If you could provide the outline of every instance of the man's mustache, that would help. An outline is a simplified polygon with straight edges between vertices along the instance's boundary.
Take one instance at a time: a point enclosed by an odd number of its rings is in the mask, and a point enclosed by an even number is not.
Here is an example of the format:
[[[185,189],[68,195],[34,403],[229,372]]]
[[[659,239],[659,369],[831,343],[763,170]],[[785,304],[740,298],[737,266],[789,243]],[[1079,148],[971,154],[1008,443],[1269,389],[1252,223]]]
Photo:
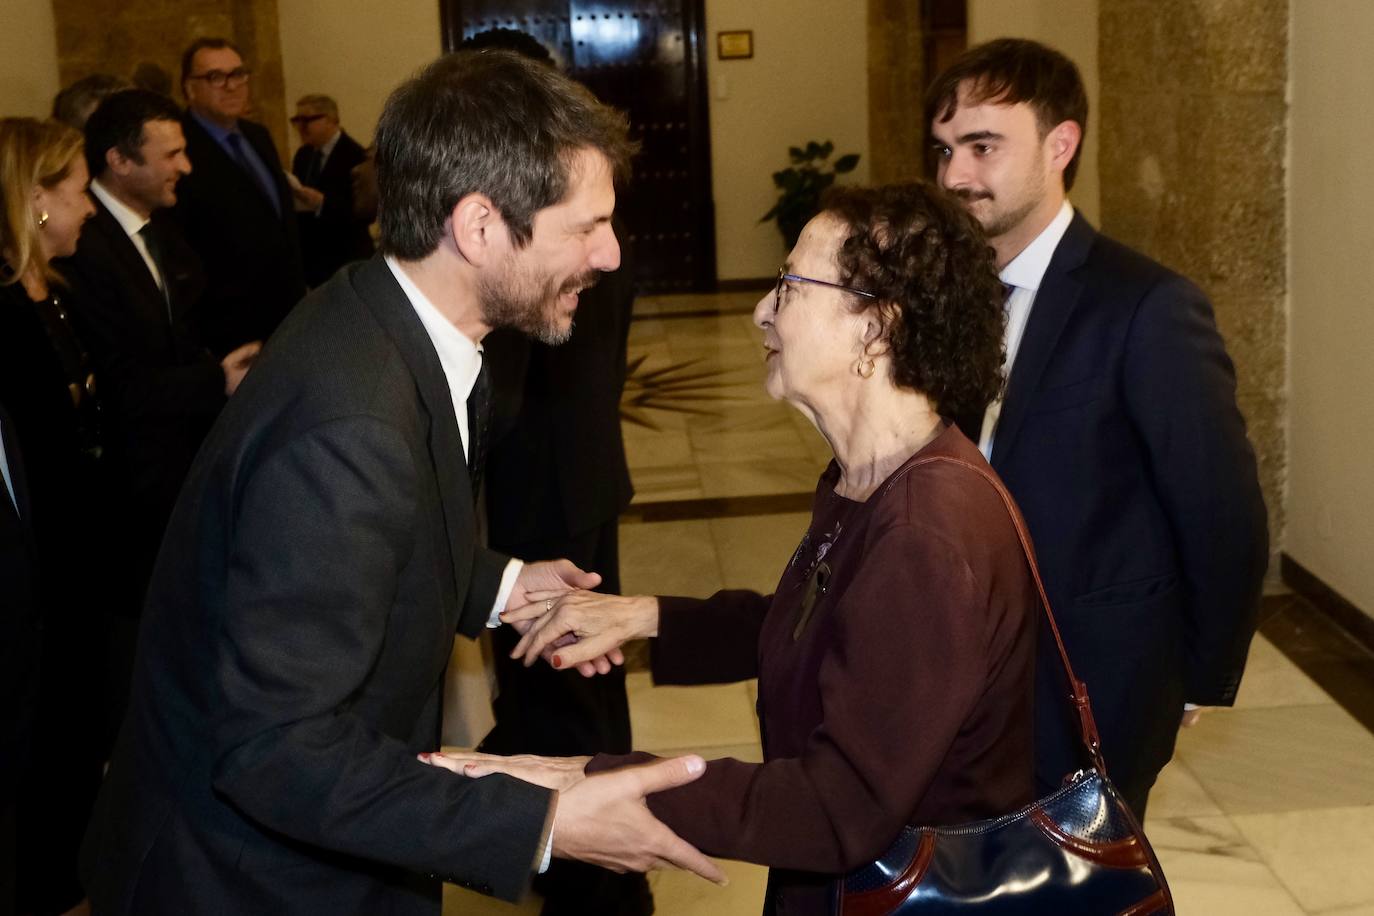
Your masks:
[[[560,290],[560,294],[565,294],[582,291],[595,285],[601,279],[602,271],[592,269],[565,282]]]
[[[994,195],[989,191],[966,188],[952,189],[951,194],[961,201],[968,203],[980,200],[990,200],[994,199]]]

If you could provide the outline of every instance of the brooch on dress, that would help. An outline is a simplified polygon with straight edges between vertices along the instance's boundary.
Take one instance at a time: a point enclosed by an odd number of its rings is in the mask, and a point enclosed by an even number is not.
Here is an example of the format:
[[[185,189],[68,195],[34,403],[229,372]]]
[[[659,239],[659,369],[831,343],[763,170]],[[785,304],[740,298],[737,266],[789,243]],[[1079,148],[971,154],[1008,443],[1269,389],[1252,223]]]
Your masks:
[[[798,585],[806,585],[800,608],[798,620],[792,634],[794,642],[798,640],[809,622],[818,600],[827,593],[831,572],[829,565],[823,561],[842,533],[842,524],[837,522],[832,531],[822,537],[815,551],[815,556],[802,574]],[[807,531],[788,565],[795,567],[807,552],[812,540],[810,531]]]

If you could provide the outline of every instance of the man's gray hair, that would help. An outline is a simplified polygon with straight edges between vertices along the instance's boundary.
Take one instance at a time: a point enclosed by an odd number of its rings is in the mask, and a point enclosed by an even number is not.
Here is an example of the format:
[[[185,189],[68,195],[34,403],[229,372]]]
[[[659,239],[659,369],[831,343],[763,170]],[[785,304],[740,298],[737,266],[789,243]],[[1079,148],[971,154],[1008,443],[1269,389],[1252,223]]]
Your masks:
[[[310,108],[319,113],[327,115],[337,122],[339,118],[338,105],[332,97],[322,94],[307,94],[296,101],[297,108]]]

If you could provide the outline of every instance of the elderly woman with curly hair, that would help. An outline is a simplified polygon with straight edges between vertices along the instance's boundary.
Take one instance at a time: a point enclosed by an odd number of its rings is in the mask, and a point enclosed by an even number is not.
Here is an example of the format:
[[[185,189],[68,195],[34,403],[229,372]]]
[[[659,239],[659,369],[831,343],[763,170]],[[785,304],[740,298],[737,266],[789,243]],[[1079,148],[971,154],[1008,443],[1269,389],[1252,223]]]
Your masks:
[[[1032,678],[1037,598],[1010,515],[994,489],[970,468],[926,458],[946,456],[987,470],[980,452],[946,418],[996,396],[1000,382],[1003,295],[991,252],[974,222],[927,184],[834,192],[800,237],[773,291],[755,306],[754,321],[763,331],[769,393],[788,401],[813,421],[835,452],[816,489],[812,522],[771,596],[727,590],[705,600],[550,593],[510,619],[541,617],[516,650],[528,656],[563,638],[556,658],[565,666],[636,637],[653,637],[653,673],[657,683],[702,684],[757,678],[764,763],[715,759],[697,782],[650,797],[653,814],[705,853],[771,865],[766,912],[828,914],[837,877],[884,852],[905,825],[949,825],[1009,813],[1032,801]],[[586,761],[436,756],[430,760],[474,777],[498,770],[560,786],[580,778]],[[602,755],[585,765],[593,771],[646,759]]]

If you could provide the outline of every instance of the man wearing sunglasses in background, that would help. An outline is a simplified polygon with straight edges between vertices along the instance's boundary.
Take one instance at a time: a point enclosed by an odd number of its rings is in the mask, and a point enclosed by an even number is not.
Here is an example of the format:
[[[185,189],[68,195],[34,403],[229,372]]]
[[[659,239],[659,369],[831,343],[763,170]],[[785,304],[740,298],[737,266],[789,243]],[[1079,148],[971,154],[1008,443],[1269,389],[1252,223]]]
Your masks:
[[[298,100],[296,113],[290,120],[298,132],[302,144],[295,153],[292,166],[292,188],[299,224],[306,283],[313,288],[324,282],[347,262],[369,258],[374,250],[367,223],[355,218],[351,170],[366,160],[364,148],[341,128],[337,103],[328,95],[307,95]]]
[[[199,334],[212,351],[220,358],[245,342],[266,339],[305,292],[294,200],[276,148],[266,127],[245,118],[250,110],[250,72],[236,48],[223,38],[198,38],[183,53],[181,77],[188,108],[183,123],[187,152],[194,169],[179,183],[176,212],[188,241],[204,263],[208,287],[194,320]]]

